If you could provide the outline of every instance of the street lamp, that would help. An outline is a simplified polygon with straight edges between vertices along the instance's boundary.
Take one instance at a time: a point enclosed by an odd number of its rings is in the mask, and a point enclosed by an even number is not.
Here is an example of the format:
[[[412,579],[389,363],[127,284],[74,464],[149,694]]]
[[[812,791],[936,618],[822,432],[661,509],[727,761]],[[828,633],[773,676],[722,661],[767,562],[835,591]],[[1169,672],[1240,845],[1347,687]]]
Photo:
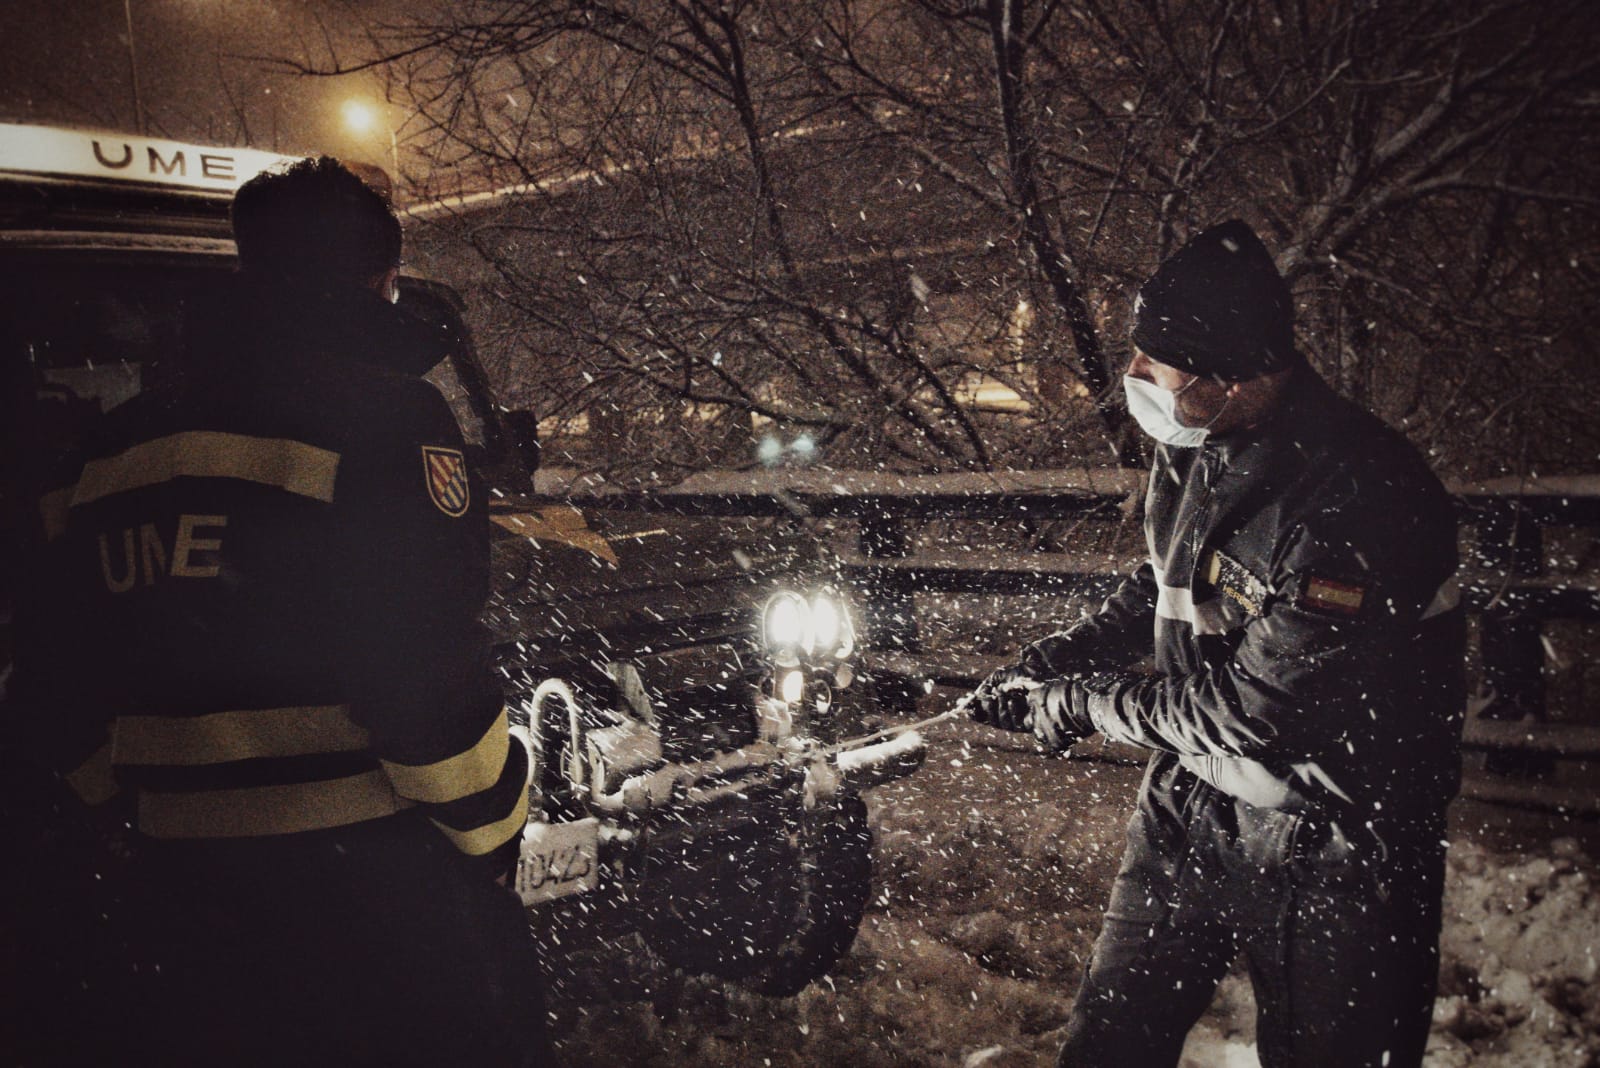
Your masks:
[[[356,135],[367,135],[380,125],[380,117],[377,109],[365,101],[358,99],[350,99],[343,104],[342,112],[346,126]],[[399,177],[397,134],[392,125],[388,125],[388,133],[393,180],[398,183]]]

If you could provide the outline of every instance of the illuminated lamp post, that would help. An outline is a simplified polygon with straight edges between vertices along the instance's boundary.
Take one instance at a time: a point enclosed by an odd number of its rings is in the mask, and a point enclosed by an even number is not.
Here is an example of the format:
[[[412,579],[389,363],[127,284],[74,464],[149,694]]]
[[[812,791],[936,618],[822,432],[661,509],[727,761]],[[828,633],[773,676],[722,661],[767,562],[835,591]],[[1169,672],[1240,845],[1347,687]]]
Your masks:
[[[343,104],[342,112],[346,126],[352,132],[358,135],[370,134],[379,124],[378,110],[365,101],[358,99],[350,99]],[[393,173],[392,180],[398,184],[400,177],[398,159],[398,147],[396,130],[390,125],[388,132],[391,165]]]

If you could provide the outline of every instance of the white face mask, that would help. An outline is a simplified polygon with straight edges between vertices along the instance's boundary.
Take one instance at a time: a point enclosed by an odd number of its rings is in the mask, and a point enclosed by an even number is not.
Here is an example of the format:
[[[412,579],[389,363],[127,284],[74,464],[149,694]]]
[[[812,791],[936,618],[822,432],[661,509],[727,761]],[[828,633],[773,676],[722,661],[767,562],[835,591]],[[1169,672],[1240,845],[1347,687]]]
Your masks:
[[[1176,408],[1178,395],[1198,381],[1197,377],[1177,391],[1171,391],[1139,378],[1124,375],[1123,382],[1129,412],[1148,435],[1157,441],[1177,447],[1191,448],[1199,446],[1209,435],[1209,425],[1198,427],[1187,427],[1177,419]]]

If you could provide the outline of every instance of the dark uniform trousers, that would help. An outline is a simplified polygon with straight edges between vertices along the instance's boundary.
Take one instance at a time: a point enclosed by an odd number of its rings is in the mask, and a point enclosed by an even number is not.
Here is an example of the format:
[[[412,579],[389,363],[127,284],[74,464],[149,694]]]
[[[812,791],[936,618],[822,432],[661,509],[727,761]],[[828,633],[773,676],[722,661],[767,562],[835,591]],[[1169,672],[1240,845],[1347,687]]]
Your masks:
[[[259,845],[233,858],[212,849],[189,856],[183,847],[150,849],[135,865],[134,875],[148,896],[134,902],[134,1003],[141,1011],[129,1026],[130,1050],[151,1050],[151,1064],[212,1065],[545,1065],[554,1063],[547,1044],[538,976],[520,900],[473,869],[443,840],[393,826],[343,843],[333,836],[318,849],[300,841],[277,857]],[[306,901],[307,885],[323,888],[314,901]]]
[[[1249,969],[1256,1000],[1256,1041],[1263,1068],[1362,1068],[1420,1064],[1428,1036],[1439,961],[1436,946],[1443,872],[1442,848],[1410,865],[1412,876],[1382,889],[1343,885],[1343,877],[1320,868],[1298,843],[1316,830],[1283,813],[1262,813],[1271,831],[1257,847],[1288,854],[1289,863],[1258,865],[1238,853],[1208,848],[1218,838],[1217,818],[1236,807],[1207,784],[1199,782],[1190,819],[1203,825],[1183,828],[1191,844],[1176,850],[1177,864],[1152,850],[1147,811],[1137,815],[1107,913],[1081,983],[1058,1062],[1064,1068],[1176,1065],[1190,1030],[1213,1001],[1217,985],[1241,956]]]

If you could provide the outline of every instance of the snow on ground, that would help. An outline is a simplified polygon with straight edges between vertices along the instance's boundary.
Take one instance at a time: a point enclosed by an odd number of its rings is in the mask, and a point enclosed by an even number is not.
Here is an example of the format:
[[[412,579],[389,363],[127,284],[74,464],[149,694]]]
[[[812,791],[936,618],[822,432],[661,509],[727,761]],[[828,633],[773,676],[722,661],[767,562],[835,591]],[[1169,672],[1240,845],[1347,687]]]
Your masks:
[[[1448,888],[1449,917],[1442,939],[1441,998],[1436,1002],[1434,1032],[1428,1062],[1431,1068],[1453,1068],[1458,1065],[1487,1065],[1526,1068],[1600,1064],[1600,991],[1595,984],[1600,943],[1600,903],[1594,882],[1595,864],[1572,838],[1558,838],[1541,854],[1514,863],[1474,843],[1460,843],[1452,850]]]
[[[574,1066],[917,1066],[1009,1068],[1052,1065],[1066,1014],[1121,852],[1122,830],[1140,775],[1135,767],[1043,757],[1027,742],[962,724],[940,736],[928,765],[911,778],[879,789],[869,799],[880,859],[869,912],[855,944],[834,975],[793,999],[769,1000],[724,983],[703,979],[658,982],[649,1000],[558,1006],[563,1049]],[[1453,815],[1441,989],[1426,1068],[1523,1068],[1600,1066],[1600,895],[1596,894],[1598,828],[1461,801]],[[1247,981],[1239,973],[1229,977],[1187,1046],[1184,1068],[1254,1068],[1253,1005]]]
[[[1508,857],[1469,840],[1454,843],[1448,866],[1445,923],[1441,939],[1441,986],[1424,1068],[1567,1068],[1600,1064],[1600,992],[1595,983],[1600,942],[1600,904],[1593,881],[1594,863],[1572,838],[1557,838],[1528,860]],[[1210,1023],[1192,1038],[1188,1051],[1191,1068],[1254,1068],[1258,1064],[1250,1038],[1252,1005],[1247,985],[1235,978],[1221,996],[1220,1026]]]

